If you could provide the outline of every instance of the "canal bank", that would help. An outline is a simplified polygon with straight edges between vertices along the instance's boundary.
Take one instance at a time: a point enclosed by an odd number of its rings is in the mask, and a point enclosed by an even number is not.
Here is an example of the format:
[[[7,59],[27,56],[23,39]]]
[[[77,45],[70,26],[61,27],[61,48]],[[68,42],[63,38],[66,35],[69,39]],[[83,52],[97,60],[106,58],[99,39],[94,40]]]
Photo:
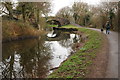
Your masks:
[[[84,34],[88,35],[88,40],[84,45],[84,46],[79,48],[76,53],[72,54],[66,61],[61,64],[59,68],[54,71],[53,73],[48,76],[48,78],[104,78],[105,73],[106,71],[107,59],[108,45],[106,36],[102,33],[96,31],[83,28],[80,28],[76,27],[79,31],[84,33]],[[72,28],[74,27],[75,29],[75,26],[68,25],[70,26],[64,26],[64,27],[68,28]]]
[[[45,32],[46,31],[39,30],[28,23],[25,23],[21,21],[16,21],[12,20],[8,21],[10,20],[4,20],[3,18],[2,25],[2,42],[8,42],[20,40],[29,39],[38,38],[40,34],[44,34]]]
[[[8,42],[9,43],[3,43],[2,46],[2,62],[0,64],[0,74],[3,73],[1,76],[4,78],[6,77],[9,78],[45,78],[51,71],[53,69],[57,67],[65,60],[72,54],[74,50],[73,51],[72,46],[78,42],[80,42],[80,38],[81,39],[79,35],[74,33],[68,32],[61,32],[59,36],[53,38],[49,37],[48,36],[43,34],[39,35],[39,38],[31,39],[20,40]]]
[[[95,59],[98,64],[100,60],[98,62],[97,59],[95,58],[101,56],[101,52],[98,56],[98,53],[100,49],[101,51],[101,45],[105,44],[101,42],[105,41],[104,35],[98,32],[91,30],[83,28],[79,28],[75,26],[68,25],[66,26],[61,27],[64,28],[75,28],[79,30],[72,33],[70,32],[62,32],[59,36],[61,37],[51,38],[45,38],[48,36],[43,35],[39,36],[39,38],[27,40],[18,41],[7,43],[3,43],[3,59],[4,63],[0,65],[2,65],[3,71],[6,74],[2,76],[4,77],[5,76],[9,77],[9,78],[13,76],[13,73],[18,75],[14,75],[14,77],[21,78],[19,77],[26,78],[45,78],[50,72],[54,72],[47,77],[54,78],[78,78],[93,77],[89,75],[92,74],[97,70],[98,65],[95,64]],[[102,53],[103,57],[101,61],[105,61],[106,64],[105,56],[104,58],[105,53]],[[105,69],[105,65],[103,69],[102,75],[102,77]],[[6,72],[10,69],[11,74],[10,74]],[[99,66],[99,67],[103,67],[104,63],[103,62],[101,66]],[[81,40],[85,43],[83,43],[82,44],[80,39],[83,39]],[[96,71],[101,71],[101,69],[99,68],[100,69]],[[81,34],[82,36],[84,37],[82,38],[81,38]],[[100,77],[100,75],[96,75],[99,77]],[[94,66],[96,65],[96,69]],[[31,65],[32,63],[32,66],[28,66]],[[85,36],[83,36],[83,35],[85,34]],[[101,58],[102,57],[98,58],[101,59]],[[99,72],[100,74],[102,73],[100,72]],[[8,65],[10,66],[5,66]],[[77,39],[77,43],[76,41]]]

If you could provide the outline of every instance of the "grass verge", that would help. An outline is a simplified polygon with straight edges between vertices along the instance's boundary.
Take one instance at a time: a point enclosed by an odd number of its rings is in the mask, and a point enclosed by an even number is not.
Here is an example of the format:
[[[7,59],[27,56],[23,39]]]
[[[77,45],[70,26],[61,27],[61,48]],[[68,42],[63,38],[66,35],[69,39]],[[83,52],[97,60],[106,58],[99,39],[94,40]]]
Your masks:
[[[51,24],[47,25],[47,26],[52,27],[57,27],[59,25],[49,25]]]
[[[66,26],[62,26],[65,28],[76,28],[80,31],[87,35],[88,35],[88,40],[83,47],[82,47],[75,53],[70,56],[65,62],[60,65],[60,67],[47,77],[50,78],[85,78],[85,77],[89,72],[88,67],[92,64],[94,59],[96,56],[97,52],[100,48],[102,43],[102,38],[103,38],[101,34],[99,32],[83,28],[79,28],[75,26],[70,25]]]

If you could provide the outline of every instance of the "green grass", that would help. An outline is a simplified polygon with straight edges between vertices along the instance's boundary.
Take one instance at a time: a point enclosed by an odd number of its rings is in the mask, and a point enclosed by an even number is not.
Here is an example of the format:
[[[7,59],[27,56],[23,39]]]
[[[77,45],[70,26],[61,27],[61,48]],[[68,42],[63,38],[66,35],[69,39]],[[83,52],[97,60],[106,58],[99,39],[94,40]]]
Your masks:
[[[78,27],[71,25],[64,25],[66,26],[62,26],[62,28],[78,28]]]
[[[70,25],[66,25],[64,26],[60,27],[62,28],[78,28],[76,26]],[[51,25],[49,24],[46,26],[51,27],[57,27],[59,25]]]
[[[101,46],[102,38],[103,38],[100,33],[95,31],[83,28],[79,28],[75,26],[69,25],[67,26],[63,26],[65,29],[65,27],[68,28],[78,28],[79,31],[84,32],[84,34],[89,35],[88,38],[88,40],[83,47],[78,50],[77,52],[69,57],[68,60],[63,63],[62,64],[60,67],[47,77],[50,78],[85,78],[85,75],[89,73],[89,70],[87,68],[92,64],[93,60],[96,56],[97,52]]]
[[[57,27],[59,25],[48,25],[48,27]]]

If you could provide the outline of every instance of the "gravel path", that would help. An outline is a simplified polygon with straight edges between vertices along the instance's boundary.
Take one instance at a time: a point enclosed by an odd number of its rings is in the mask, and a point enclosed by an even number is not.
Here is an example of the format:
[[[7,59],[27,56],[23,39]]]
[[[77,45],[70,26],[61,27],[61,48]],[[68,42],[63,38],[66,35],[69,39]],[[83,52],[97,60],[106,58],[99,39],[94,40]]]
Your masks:
[[[106,78],[118,78],[118,33],[116,32],[110,31],[110,34],[106,34],[108,39],[109,45],[109,50],[108,63],[106,73]],[[100,29],[88,28],[90,29],[98,31],[100,31]],[[105,29],[103,33],[105,34]]]
[[[109,46],[109,51],[108,56],[109,54],[108,59],[108,63],[107,67],[106,74],[105,78],[118,78],[118,33],[116,32],[110,31],[110,34],[106,34],[105,32],[106,32],[104,29],[103,33],[107,35]],[[99,29],[91,28],[87,28],[90,29],[98,31],[102,31]],[[76,26],[80,27],[82,26],[77,25]]]

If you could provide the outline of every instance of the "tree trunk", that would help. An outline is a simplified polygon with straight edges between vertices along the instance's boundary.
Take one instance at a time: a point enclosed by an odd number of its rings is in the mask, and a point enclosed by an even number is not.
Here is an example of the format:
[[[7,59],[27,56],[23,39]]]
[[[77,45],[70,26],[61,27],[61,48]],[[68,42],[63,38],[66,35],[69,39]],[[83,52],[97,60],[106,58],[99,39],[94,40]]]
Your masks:
[[[39,22],[39,12],[40,10],[38,8],[37,13],[37,25]]]
[[[23,20],[25,23],[26,21],[25,18],[26,20],[25,15],[25,4],[23,4],[22,8],[22,12]]]

